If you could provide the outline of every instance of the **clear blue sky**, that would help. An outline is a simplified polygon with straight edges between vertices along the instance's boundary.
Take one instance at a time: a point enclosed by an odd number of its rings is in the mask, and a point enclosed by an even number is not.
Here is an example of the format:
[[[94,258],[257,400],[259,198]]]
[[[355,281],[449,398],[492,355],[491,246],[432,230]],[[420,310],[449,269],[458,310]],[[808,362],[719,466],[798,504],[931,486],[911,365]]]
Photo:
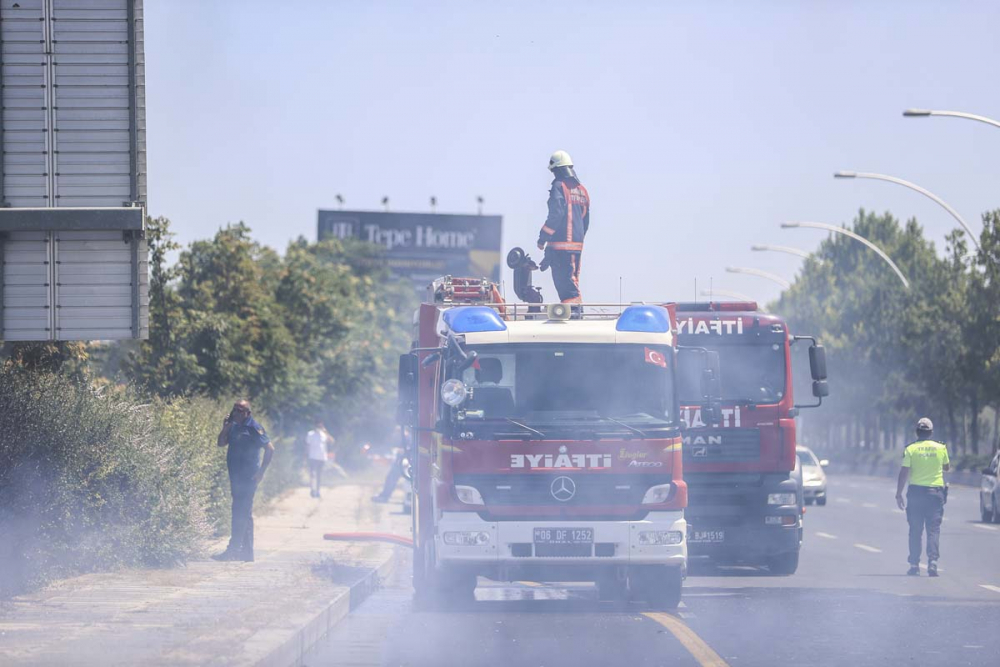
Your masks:
[[[800,260],[789,256],[749,251],[752,243],[775,243],[813,249],[823,232],[779,229],[785,220],[849,221],[859,207],[918,218],[939,248],[954,222],[937,205],[902,187],[871,181],[834,181],[836,169],[882,172],[915,181],[949,201],[978,231],[981,211],[1000,206],[1000,129],[954,118],[903,119],[904,107],[957,109],[1000,118],[999,2],[526,2],[364,2],[221,0],[146,0],[146,39],[150,213],[170,217],[182,243],[209,236],[224,223],[245,220],[260,240],[280,250],[298,234],[315,239],[316,209],[336,207],[334,195],[342,192],[349,208],[379,209],[382,196],[390,195],[393,210],[427,211],[429,196],[437,195],[440,212],[474,212],[476,195],[485,196],[487,212],[505,216],[505,245],[532,245],[545,214],[548,154],[557,149],[569,150],[594,202],[583,266],[583,292],[588,301],[617,299],[620,275],[627,299],[687,299],[709,282],[768,300],[780,290],[767,280],[725,274],[726,265],[752,266],[793,278]],[[549,277],[543,276],[547,296],[554,297]]]

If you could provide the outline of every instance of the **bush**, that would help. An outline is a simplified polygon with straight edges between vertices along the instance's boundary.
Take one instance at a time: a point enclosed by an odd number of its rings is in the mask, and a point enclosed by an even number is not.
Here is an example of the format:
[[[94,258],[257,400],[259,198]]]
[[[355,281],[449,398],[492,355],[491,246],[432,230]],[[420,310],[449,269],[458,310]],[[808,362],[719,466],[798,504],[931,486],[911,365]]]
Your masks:
[[[0,369],[0,536],[0,597],[39,585],[50,578],[126,566],[165,566],[181,562],[203,550],[206,538],[229,531],[229,493],[224,449],[215,446],[216,434],[230,405],[206,399],[145,400],[130,390],[97,386],[48,373]],[[279,492],[297,478],[289,448],[278,443],[275,459],[257,498],[263,501]]]

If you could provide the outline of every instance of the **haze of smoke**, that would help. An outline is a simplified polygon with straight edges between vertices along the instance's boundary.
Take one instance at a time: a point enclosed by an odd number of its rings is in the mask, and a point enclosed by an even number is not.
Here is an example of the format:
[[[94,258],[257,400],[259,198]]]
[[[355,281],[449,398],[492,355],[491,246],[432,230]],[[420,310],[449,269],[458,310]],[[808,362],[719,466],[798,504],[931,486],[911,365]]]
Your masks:
[[[54,577],[127,566],[168,566],[200,553],[208,536],[225,531],[228,521],[229,499],[224,449],[215,447],[216,433],[228,405],[204,399],[144,400],[131,391],[76,382],[56,375],[0,369],[0,596],[7,596],[41,584]],[[273,495],[294,476],[289,456],[278,456],[261,496]]]

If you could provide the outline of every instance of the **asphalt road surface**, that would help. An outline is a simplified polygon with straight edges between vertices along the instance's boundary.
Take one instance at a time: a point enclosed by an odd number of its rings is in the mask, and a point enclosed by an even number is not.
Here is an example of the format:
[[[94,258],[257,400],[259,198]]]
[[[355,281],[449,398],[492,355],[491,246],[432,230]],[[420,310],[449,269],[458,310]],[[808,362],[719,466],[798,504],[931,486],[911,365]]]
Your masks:
[[[475,666],[515,667],[653,665],[747,666],[766,665],[1000,665],[1000,525],[980,524],[976,488],[952,487],[943,523],[939,579],[907,577],[906,516],[894,506],[895,480],[840,476],[830,480],[830,500],[827,506],[807,508],[804,544],[799,571],[791,577],[774,577],[753,568],[695,568],[685,583],[683,603],[675,614],[655,613],[640,604],[598,602],[591,586],[530,583],[501,584],[480,579],[476,602],[454,612],[417,612],[412,606],[408,564],[401,569],[397,579],[357,609],[306,657],[305,665]]]

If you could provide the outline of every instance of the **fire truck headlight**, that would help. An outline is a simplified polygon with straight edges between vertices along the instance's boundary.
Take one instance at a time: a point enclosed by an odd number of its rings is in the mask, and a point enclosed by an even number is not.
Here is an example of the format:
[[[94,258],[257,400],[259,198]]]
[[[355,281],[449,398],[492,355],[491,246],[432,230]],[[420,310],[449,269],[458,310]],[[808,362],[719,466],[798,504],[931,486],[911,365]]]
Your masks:
[[[642,504],[657,504],[666,502],[670,500],[674,492],[674,488],[673,484],[664,484],[650,487],[643,497]]]
[[[788,493],[776,493],[768,494],[767,501],[767,505],[794,505],[797,501],[796,495],[793,491]]]
[[[448,405],[452,407],[456,407],[462,404],[466,400],[468,393],[467,387],[461,380],[455,379],[449,379],[442,384],[441,389],[441,396],[443,401]]]
[[[639,532],[639,543],[642,545],[676,545],[682,543],[684,535],[682,531],[643,531]]]
[[[456,485],[454,490],[459,501],[465,504],[474,505],[484,505],[484,501],[482,496],[478,490],[474,487],[461,485]]]
[[[483,531],[449,531],[443,533],[442,539],[446,545],[455,546],[487,546],[490,542],[490,533]]]

